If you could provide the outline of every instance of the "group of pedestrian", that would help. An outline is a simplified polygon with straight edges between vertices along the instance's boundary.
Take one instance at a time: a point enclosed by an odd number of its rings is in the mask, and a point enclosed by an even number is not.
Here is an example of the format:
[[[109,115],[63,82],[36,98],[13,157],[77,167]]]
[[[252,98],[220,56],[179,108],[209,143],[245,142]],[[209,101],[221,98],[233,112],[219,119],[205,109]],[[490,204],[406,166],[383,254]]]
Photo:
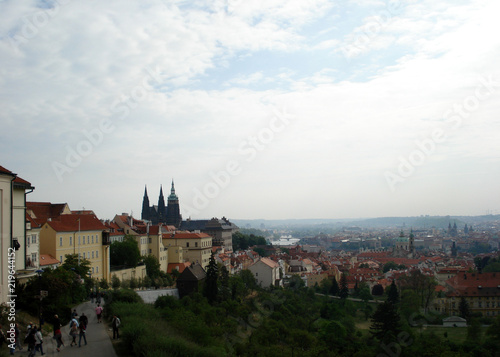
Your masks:
[[[72,314],[70,324],[70,330],[69,334],[72,339],[70,346],[77,345],[76,338],[79,337],[78,346],[81,347],[82,337],[87,346],[86,332],[88,324],[88,319],[86,315],[82,312],[81,316],[79,318],[75,309]]]
[[[27,332],[24,339],[24,343],[28,345],[28,356],[31,357],[35,356],[36,351],[40,351],[41,355],[44,355],[43,348],[43,337],[40,328],[30,322],[27,327]],[[14,328],[14,343],[12,340],[8,340],[0,324],[0,348],[6,342],[12,342],[8,344],[10,350],[10,354],[13,355],[16,349],[22,350],[23,348],[21,345],[19,324],[15,323]],[[11,333],[11,330],[8,331]]]
[[[71,314],[71,318],[69,326],[69,335],[71,339],[70,346],[81,346],[82,338],[86,346],[87,342],[86,333],[88,325],[88,318],[83,311],[79,317],[75,308]],[[27,332],[24,339],[24,344],[26,344],[29,353],[28,356],[31,357],[35,356],[36,352],[40,351],[41,355],[45,354],[43,350],[43,336],[41,332],[41,328],[30,322],[27,327]],[[56,351],[60,352],[61,347],[65,346],[63,341],[61,329],[62,325],[59,315],[55,314],[53,320],[53,338],[56,342]],[[15,342],[14,346],[10,345],[10,354],[13,355],[16,349],[23,350],[21,343],[21,333],[17,322],[15,325]],[[119,328],[121,324],[121,320],[118,316],[114,315],[112,321],[113,339],[119,339]],[[102,323],[103,308],[100,304],[100,293],[98,302],[95,310],[98,323]],[[7,338],[0,324],[0,347],[7,342]],[[78,344],[76,338],[79,337]]]

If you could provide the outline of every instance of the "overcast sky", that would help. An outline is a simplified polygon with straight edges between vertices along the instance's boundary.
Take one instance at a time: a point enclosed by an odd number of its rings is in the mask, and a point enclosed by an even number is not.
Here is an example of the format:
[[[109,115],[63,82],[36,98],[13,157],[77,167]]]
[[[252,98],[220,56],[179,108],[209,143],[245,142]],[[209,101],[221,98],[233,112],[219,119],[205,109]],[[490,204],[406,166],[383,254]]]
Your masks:
[[[198,219],[225,216],[232,219],[341,218],[421,215],[475,215],[500,212],[500,20],[500,2],[495,0],[418,0],[396,1],[362,0],[338,1],[315,0],[127,1],[0,1],[0,164],[37,187],[27,198],[33,201],[67,202],[71,209],[93,209],[101,219],[126,211],[140,218],[144,188],[147,184],[150,202],[157,203],[160,185],[168,197],[173,178],[184,218]]]

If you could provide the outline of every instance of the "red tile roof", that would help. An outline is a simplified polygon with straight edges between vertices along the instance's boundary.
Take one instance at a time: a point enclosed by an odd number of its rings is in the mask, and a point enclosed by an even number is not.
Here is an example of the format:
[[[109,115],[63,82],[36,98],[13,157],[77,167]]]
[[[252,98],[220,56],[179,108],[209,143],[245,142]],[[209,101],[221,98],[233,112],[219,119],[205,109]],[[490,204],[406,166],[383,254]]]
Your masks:
[[[176,231],[178,232],[173,232],[165,233],[161,236],[164,238],[171,239],[184,239],[203,238],[211,238],[211,236],[205,233],[184,232],[182,232]]]
[[[31,210],[34,215],[33,219],[37,222],[42,225],[49,219],[55,219],[60,216],[63,211],[67,205],[66,203],[61,203],[53,204],[49,202],[26,202],[27,210]]]
[[[65,232],[88,231],[102,231],[107,229],[105,225],[94,215],[85,214],[81,215],[72,214],[68,215],[61,215],[58,219],[45,222],[51,227],[58,232]]]
[[[49,254],[40,254],[40,266],[46,266],[51,265],[58,264],[61,262]]]
[[[9,170],[8,170],[5,168],[1,166],[0,167],[0,173],[14,176],[17,175],[13,173]]]

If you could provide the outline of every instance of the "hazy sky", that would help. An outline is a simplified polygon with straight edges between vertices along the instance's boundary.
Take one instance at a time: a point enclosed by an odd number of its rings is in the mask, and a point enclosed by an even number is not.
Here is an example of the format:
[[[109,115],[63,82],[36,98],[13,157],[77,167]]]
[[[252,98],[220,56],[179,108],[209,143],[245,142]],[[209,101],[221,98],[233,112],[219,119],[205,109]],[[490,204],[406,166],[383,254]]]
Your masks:
[[[111,218],[117,213],[128,212],[139,218],[145,184],[152,204],[157,202],[161,183],[167,198],[173,178],[184,218],[228,217],[233,218],[323,218],[500,213],[500,173],[500,2],[495,0],[403,1],[354,0],[348,1],[305,0],[141,1],[26,1],[0,0],[0,164],[36,186],[28,200],[66,202],[74,209],[93,209],[100,218]]]

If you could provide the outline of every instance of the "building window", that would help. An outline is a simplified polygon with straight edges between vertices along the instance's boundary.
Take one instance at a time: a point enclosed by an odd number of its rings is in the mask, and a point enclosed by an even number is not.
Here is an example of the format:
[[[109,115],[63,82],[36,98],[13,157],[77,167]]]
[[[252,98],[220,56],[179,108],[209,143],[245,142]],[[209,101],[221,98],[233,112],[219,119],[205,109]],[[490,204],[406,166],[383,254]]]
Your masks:
[[[92,235],[92,244],[94,244],[94,235]]]
[[[152,252],[152,249],[149,249],[149,254],[153,253]]]
[[[186,242],[186,247],[189,247],[189,242]]]
[[[96,273],[100,272],[99,271],[98,267],[96,267]]]
[[[152,238],[149,238],[149,244],[153,243],[152,242]]]
[[[90,236],[87,236],[87,243],[90,244]]]
[[[96,258],[98,258],[98,251],[96,251]]]
[[[59,237],[59,246],[62,247],[62,237]],[[62,264],[62,261],[61,262]]]
[[[99,243],[98,239],[99,241],[99,237],[97,234],[96,237],[96,244]]]
[[[34,264],[37,260],[37,253],[32,253],[32,257],[31,259]]]
[[[195,242],[195,247],[198,247],[198,242]]]
[[[72,238],[70,235],[69,243],[70,247],[72,244]]]
[[[36,235],[32,235],[32,243],[35,244],[36,244],[37,239],[35,238],[37,238]]]
[[[83,259],[85,259],[85,252],[83,252]]]
[[[94,259],[94,251],[92,251],[92,259]]]
[[[93,266],[92,268],[92,274],[96,273],[95,272],[95,268]]]
[[[60,256],[60,262],[63,263],[63,258],[64,257]]]

